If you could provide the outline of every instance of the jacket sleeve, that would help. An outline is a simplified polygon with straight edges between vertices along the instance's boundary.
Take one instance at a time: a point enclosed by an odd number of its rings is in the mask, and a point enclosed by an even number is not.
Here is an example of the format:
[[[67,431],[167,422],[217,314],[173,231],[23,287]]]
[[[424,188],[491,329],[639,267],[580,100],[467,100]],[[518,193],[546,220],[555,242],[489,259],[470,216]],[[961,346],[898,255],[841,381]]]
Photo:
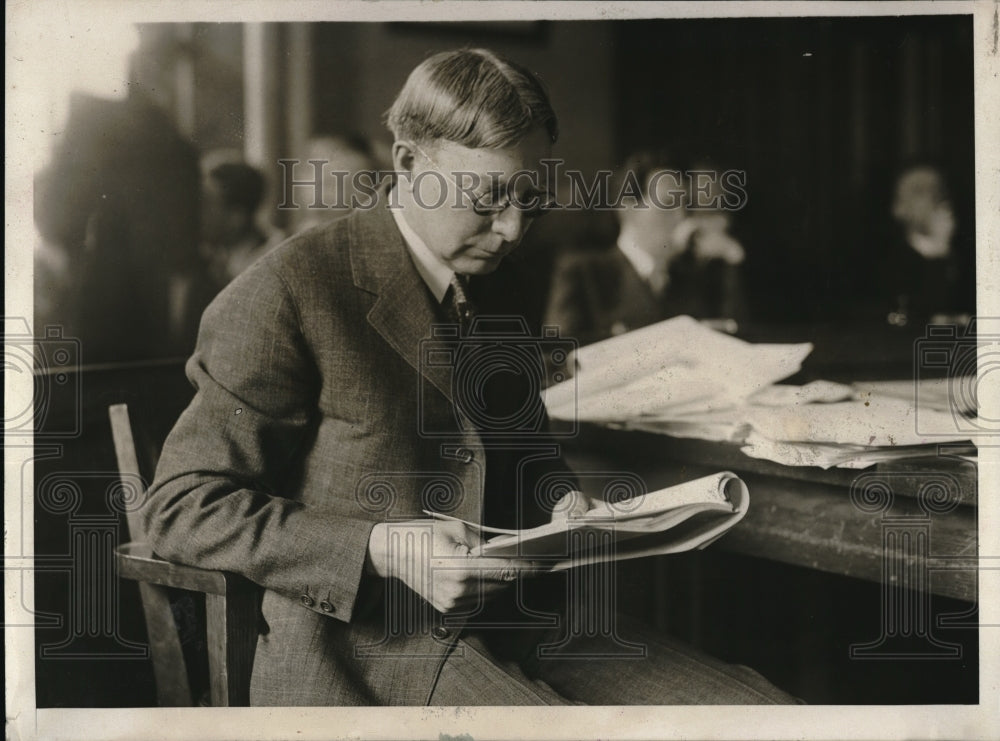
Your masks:
[[[286,284],[268,265],[258,264],[225,289],[205,312],[196,350],[185,369],[197,393],[167,438],[144,509],[145,534],[156,552],[166,559],[194,566],[236,572],[267,588],[302,601],[304,606],[345,621],[351,620],[365,564],[369,535],[374,523],[302,503],[298,491],[288,490],[318,424],[319,374],[304,337],[296,307]]]

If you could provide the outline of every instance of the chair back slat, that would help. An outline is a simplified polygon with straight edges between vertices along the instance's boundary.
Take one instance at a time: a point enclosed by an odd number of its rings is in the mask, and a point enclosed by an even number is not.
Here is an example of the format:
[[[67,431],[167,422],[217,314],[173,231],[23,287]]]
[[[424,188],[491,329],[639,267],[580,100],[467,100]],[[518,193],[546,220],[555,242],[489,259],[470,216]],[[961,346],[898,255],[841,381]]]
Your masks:
[[[146,538],[141,518],[137,510],[145,498],[152,471],[145,467],[141,466],[132,427],[127,404],[117,404],[109,407],[109,415],[119,474],[119,479],[129,501],[125,506],[128,531],[128,538],[136,542],[145,542]]]
[[[158,703],[162,706],[191,706],[193,702],[183,651],[174,619],[168,590],[161,586],[140,581],[139,587],[157,691]],[[137,510],[144,500],[151,470],[143,471],[136,446],[127,404],[116,404],[108,408],[121,485],[126,493],[124,499],[128,532],[128,538],[136,542],[145,542],[145,532]]]
[[[138,581],[152,657],[158,702],[162,706],[190,706],[195,704],[182,647],[171,605],[171,591],[166,585],[205,594],[210,697],[213,705],[245,706],[249,704],[249,688],[257,637],[260,589],[245,579],[231,574],[176,565],[157,558],[145,544],[146,535],[138,511],[154,473],[157,450],[135,433],[126,403],[108,407],[120,480],[126,492],[126,516],[131,543],[119,546],[116,561],[124,576]]]

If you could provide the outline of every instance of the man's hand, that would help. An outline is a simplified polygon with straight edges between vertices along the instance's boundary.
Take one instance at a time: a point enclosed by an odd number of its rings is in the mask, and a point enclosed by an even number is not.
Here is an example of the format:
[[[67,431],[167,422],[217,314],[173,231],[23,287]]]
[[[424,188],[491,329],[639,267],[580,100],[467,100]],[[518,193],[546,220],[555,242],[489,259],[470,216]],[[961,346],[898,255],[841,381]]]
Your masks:
[[[720,259],[729,265],[736,266],[742,264],[745,259],[745,251],[741,244],[725,231],[726,226],[724,221],[721,225],[709,221],[706,216],[706,224],[695,233],[694,254],[698,260],[705,261]]]
[[[499,558],[476,557],[470,554],[483,542],[479,534],[461,522],[421,520],[396,523],[379,523],[372,529],[368,549],[368,568],[382,578],[396,577],[426,600],[437,610],[444,613],[470,608],[510,586],[520,575],[535,575],[545,571],[542,567],[527,561]]]

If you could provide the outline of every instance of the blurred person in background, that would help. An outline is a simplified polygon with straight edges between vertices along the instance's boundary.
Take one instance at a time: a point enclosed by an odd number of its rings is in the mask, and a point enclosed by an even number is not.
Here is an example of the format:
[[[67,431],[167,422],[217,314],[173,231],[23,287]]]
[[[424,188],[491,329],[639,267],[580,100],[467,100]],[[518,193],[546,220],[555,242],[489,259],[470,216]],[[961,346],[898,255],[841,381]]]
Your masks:
[[[261,172],[243,161],[242,153],[232,150],[213,150],[203,156],[201,162],[201,236],[198,267],[182,287],[183,319],[186,335],[196,337],[202,313],[221,290],[260,257],[284,239],[284,233],[268,224],[258,214],[266,189],[266,180]]]
[[[309,174],[312,160],[318,162],[323,171],[321,201],[327,206],[321,209],[303,208],[299,228],[304,229],[344,217],[350,213],[353,200],[358,193],[355,179],[359,173],[373,173],[365,183],[375,186],[377,179],[375,172],[380,169],[380,164],[371,141],[360,133],[316,137],[309,142],[307,157],[298,164],[298,178],[304,179],[308,176],[302,174],[302,168]]]
[[[62,325],[66,334],[80,338],[82,363],[125,361],[185,354],[193,348],[195,338],[186,332],[181,303],[182,287],[197,268],[199,174],[197,151],[178,130],[169,112],[173,110],[172,78],[176,63],[187,51],[168,34],[144,28],[139,48],[130,59],[128,98],[120,101],[76,93],[71,98],[67,123],[54,152],[51,165],[35,177],[34,216],[42,247],[37,254],[36,292],[39,296],[36,332],[43,333],[45,323]]]
[[[890,302],[888,323],[895,326],[916,326],[920,332],[925,323],[959,322],[964,324],[975,310],[975,283],[974,250],[965,249],[945,175],[939,167],[925,162],[904,167],[894,185],[891,212],[896,228],[886,250],[885,264],[882,271],[884,286]]]
[[[218,291],[264,254],[279,243],[285,236],[281,231],[267,225],[256,215],[263,199],[266,185],[263,173],[245,162],[222,161],[217,164],[210,164],[202,182],[202,254],[206,261],[208,273]]]
[[[545,323],[559,326],[563,334],[586,344],[630,331],[682,313],[704,320],[736,319],[743,313],[739,269],[745,258],[742,246],[728,234],[728,216],[719,209],[696,210],[687,208],[691,184],[673,166],[670,156],[660,150],[631,155],[612,183],[612,197],[626,193],[616,211],[620,229],[613,249],[566,256],[557,262]],[[630,179],[640,190],[633,198],[626,184]]]

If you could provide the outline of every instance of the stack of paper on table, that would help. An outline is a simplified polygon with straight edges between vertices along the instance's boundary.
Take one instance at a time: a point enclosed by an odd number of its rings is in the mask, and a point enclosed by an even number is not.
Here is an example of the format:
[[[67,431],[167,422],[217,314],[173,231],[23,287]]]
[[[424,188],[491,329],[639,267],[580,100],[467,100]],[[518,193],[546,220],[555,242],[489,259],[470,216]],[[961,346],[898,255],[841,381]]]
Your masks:
[[[975,394],[971,392],[975,388],[976,380],[974,376],[955,376],[957,377],[896,380],[868,381],[857,382],[852,385],[858,397],[864,399],[872,396],[896,398],[912,402],[916,407],[945,412],[955,412],[967,415],[977,412],[974,404]]]
[[[703,413],[731,407],[753,393],[796,372],[812,348],[811,344],[753,344],[707,328],[690,317],[681,316],[581,348],[576,353],[576,378],[549,388],[545,395],[545,402],[552,418],[588,421],[621,421],[644,415],[680,415],[686,412]]]
[[[880,461],[935,453],[937,444],[969,440],[969,435],[958,430],[939,382],[928,382],[915,393],[913,383],[882,382],[849,386],[819,380],[803,386],[775,384],[797,371],[812,348],[809,344],[777,345],[749,343],[714,331],[687,317],[678,317],[578,350],[576,379],[550,388],[544,397],[552,418],[595,422],[683,437],[740,443],[745,454],[789,465],[863,468]],[[911,399],[930,400],[918,408]]]
[[[764,458],[789,465],[807,465],[829,467],[863,468],[882,461],[937,453],[937,444],[967,441],[970,435],[957,430],[952,414],[931,409],[921,409],[918,424],[917,409],[912,402],[869,394],[865,399],[857,398],[842,402],[805,404],[779,408],[748,406],[744,410],[750,430],[744,441],[743,452],[754,457]]]

